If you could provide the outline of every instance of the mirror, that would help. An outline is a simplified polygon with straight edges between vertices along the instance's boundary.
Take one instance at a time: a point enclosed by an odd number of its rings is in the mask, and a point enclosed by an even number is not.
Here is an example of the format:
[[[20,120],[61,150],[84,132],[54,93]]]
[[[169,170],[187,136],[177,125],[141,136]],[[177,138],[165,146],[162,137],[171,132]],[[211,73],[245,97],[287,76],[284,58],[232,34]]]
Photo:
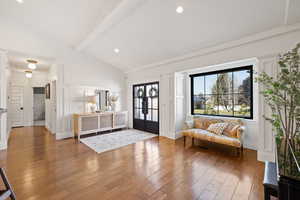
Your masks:
[[[108,103],[109,91],[107,90],[96,90],[95,93],[97,97],[96,99],[97,105],[97,110],[100,111],[106,111],[108,107]]]

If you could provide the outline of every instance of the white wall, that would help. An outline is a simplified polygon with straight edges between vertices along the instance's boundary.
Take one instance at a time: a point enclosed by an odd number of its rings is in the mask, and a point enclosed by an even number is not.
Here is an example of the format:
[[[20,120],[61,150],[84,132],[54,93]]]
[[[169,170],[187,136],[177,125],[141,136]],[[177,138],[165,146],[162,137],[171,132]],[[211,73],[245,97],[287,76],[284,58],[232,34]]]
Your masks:
[[[74,52],[69,52],[66,54],[61,56],[58,60],[57,72],[58,76],[57,83],[57,113],[58,117],[56,138],[61,139],[73,136],[72,129],[72,114],[77,113],[86,112],[88,111],[84,97],[94,94],[95,89],[103,89],[108,90],[112,93],[117,95],[120,97],[117,103],[117,110],[126,110],[126,106],[124,106],[124,101],[126,101],[126,93],[125,74],[121,71],[114,67],[96,60],[94,57],[86,55],[82,53]]]
[[[16,70],[13,69],[11,75],[10,86],[22,86],[24,91],[23,95],[23,99],[24,117],[23,116],[24,122],[24,126],[32,126],[33,124],[33,87],[44,87],[46,84],[48,80],[48,72],[42,72],[34,71],[31,79],[26,78],[24,72]],[[9,116],[11,112],[11,110],[10,109],[9,112]]]
[[[53,134],[57,133],[56,132],[57,115],[56,113],[57,107],[56,100],[56,91],[57,73],[57,67],[54,63],[50,68],[48,72],[48,83],[50,83],[50,99],[46,99],[45,102],[45,125],[48,130]]]
[[[276,65],[276,56],[280,53],[287,51],[296,45],[300,40],[300,24],[293,26],[288,26],[284,27],[264,33],[257,34],[240,40],[234,41],[218,46],[202,50],[196,54],[186,56],[161,63],[156,66],[153,66],[134,71],[128,72],[127,89],[128,94],[132,91],[132,85],[138,83],[152,81],[160,81],[160,110],[160,126],[161,124],[160,135],[172,138],[176,138],[175,123],[176,117],[174,110],[176,104],[175,99],[175,73],[193,69],[226,63],[253,58],[255,58],[259,61],[257,67],[259,71],[266,68],[274,68]],[[266,125],[259,122],[263,119],[260,118],[248,123],[248,130],[246,138],[246,143],[248,147],[258,150],[258,160],[274,160],[274,144],[272,140],[272,131],[263,127]],[[128,95],[127,100],[130,120],[130,124],[132,127],[132,96]],[[258,108],[258,112],[257,116],[262,116],[261,108]],[[258,105],[262,104],[260,99]],[[177,123],[176,127],[181,127]]]
[[[8,82],[10,78],[10,73],[9,66],[7,58],[7,55],[5,51],[0,50],[0,108],[8,108],[7,102],[8,86]],[[0,115],[0,148],[1,150],[6,148],[7,146],[7,142],[9,137],[10,125],[9,127],[8,113],[3,113],[5,114]]]

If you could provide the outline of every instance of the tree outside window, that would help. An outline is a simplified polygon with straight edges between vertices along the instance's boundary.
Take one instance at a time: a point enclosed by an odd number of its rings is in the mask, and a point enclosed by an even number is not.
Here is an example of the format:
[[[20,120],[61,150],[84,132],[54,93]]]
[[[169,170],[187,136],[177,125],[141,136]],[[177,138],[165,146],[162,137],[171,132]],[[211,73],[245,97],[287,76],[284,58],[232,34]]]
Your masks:
[[[237,68],[232,69],[212,72],[191,75],[192,101],[192,114],[214,115],[221,116],[226,116],[246,118],[252,118],[252,80],[252,66],[245,67]]]

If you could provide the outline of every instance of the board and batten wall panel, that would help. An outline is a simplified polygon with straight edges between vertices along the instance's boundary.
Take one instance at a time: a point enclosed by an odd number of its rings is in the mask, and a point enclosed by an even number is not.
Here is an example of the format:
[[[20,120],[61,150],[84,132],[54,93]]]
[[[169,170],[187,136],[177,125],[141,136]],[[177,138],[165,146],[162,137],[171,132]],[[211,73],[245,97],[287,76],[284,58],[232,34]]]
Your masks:
[[[266,104],[264,99],[262,95],[260,95],[259,102],[259,112],[261,113],[259,117],[258,140],[258,160],[262,160],[275,161],[275,146],[274,135],[276,134],[273,129],[271,123],[267,122],[262,115],[269,116],[271,115],[271,110],[267,104]],[[275,77],[278,71],[277,57],[273,56],[273,57],[260,58],[259,68],[260,73],[261,72],[265,72],[269,75]],[[264,88],[260,84],[259,90],[262,91]]]
[[[91,56],[74,52],[73,52],[60,57],[56,63],[57,67],[57,84],[56,82],[57,90],[57,128],[56,139],[61,139],[71,137],[73,136],[72,129],[72,114],[85,112],[89,111],[85,98],[87,96],[94,95],[96,89],[109,90],[111,94],[119,95],[116,111],[126,110],[125,101],[126,92],[125,83],[125,75],[123,72],[116,68],[100,61]]]
[[[176,134],[175,136],[176,138],[180,137],[180,133],[178,133],[182,130],[184,122],[186,119],[186,103],[187,99],[185,95],[186,95],[186,73],[175,73],[175,130]]]

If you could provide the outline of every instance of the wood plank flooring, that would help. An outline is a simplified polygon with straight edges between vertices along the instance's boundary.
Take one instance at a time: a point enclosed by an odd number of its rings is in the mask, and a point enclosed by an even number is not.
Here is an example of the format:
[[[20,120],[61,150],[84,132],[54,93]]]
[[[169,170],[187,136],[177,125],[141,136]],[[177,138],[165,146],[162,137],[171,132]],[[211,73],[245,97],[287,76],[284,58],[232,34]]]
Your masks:
[[[141,200],[145,199],[158,200],[170,199],[175,200],[181,200],[198,199],[209,200],[213,199],[220,200],[234,199],[239,200],[259,200],[263,199],[263,192],[262,181],[264,164],[257,161],[256,151],[245,150],[243,157],[236,156],[232,148],[207,145],[209,149],[204,149],[197,146],[184,148],[182,140],[173,141],[162,137],[158,137],[134,144],[115,150],[99,154],[72,139],[56,141],[54,136],[43,127],[26,127],[13,129],[7,151],[0,151],[0,166],[4,167],[19,200],[59,200],[63,199],[74,200],[105,200],[116,199]]]

